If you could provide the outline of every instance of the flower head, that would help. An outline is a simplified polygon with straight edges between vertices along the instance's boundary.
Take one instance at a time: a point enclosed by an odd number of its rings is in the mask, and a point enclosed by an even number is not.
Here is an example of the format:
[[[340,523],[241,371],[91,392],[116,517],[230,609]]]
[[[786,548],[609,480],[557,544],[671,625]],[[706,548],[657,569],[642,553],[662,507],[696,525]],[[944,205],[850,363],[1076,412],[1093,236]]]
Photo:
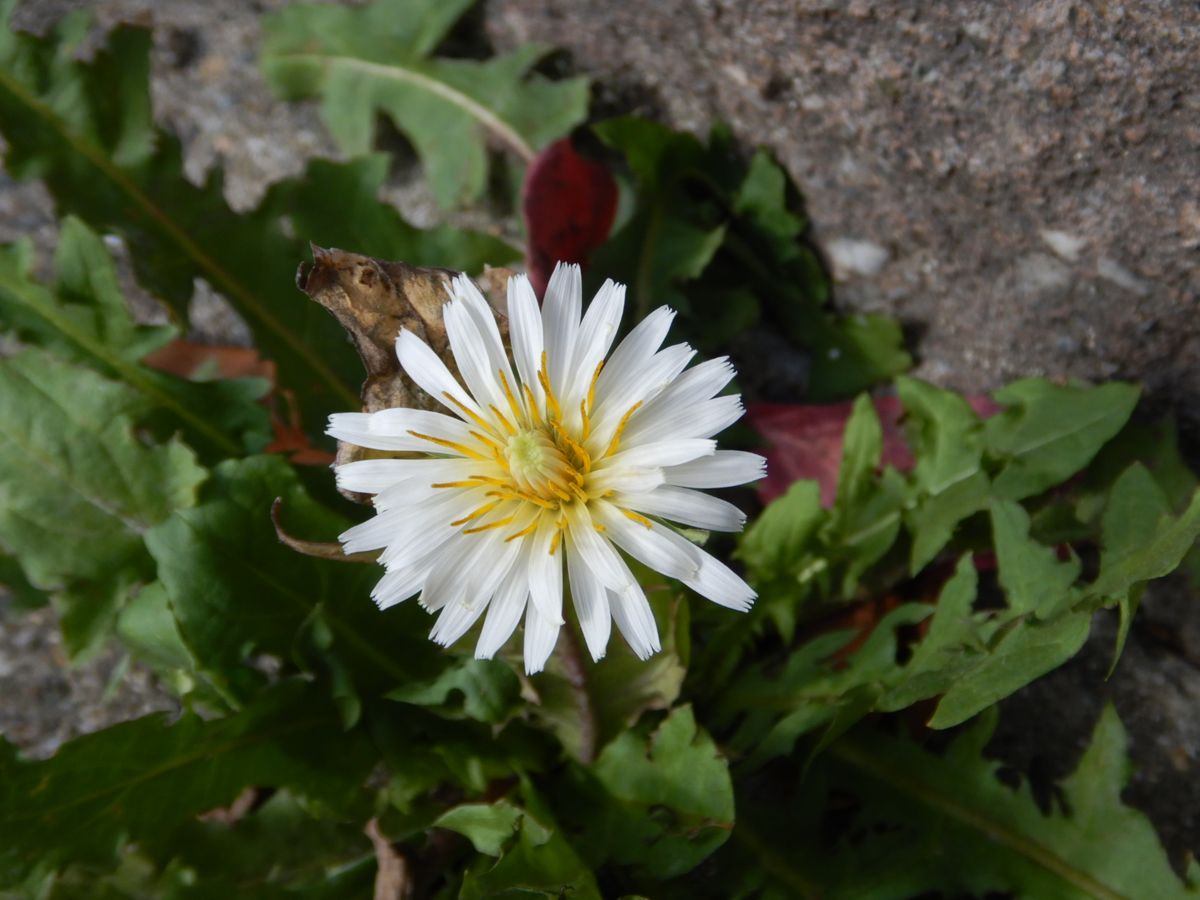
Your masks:
[[[726,358],[687,367],[695,352],[683,343],[660,349],[675,313],[665,307],[652,312],[609,354],[624,308],[625,287],[606,281],[583,315],[580,269],[560,263],[549,282],[542,310],[526,277],[514,277],[507,286],[513,370],[491,309],[469,278],[454,279],[443,316],[461,383],[419,337],[403,330],[395,343],[400,365],[416,384],[445,407],[445,413],[406,408],[332,415],[328,434],[361,447],[423,454],[420,458],[362,460],[336,467],[341,488],[373,494],[377,515],[340,536],[347,552],[379,550],[386,573],[372,593],[384,609],[419,593],[421,606],[440,613],[430,637],[444,646],[457,641],[486,613],[475,656],[488,659],[501,648],[525,614],[524,657],[527,672],[541,671],[563,625],[564,564],[573,604],[588,648],[595,660],[604,656],[613,621],[641,659],[661,649],[655,619],[623,553],[731,609],[748,610],[756,594],[734,572],[660,520],[711,530],[740,531],[745,517],[735,506],[697,490],[737,485],[763,477],[765,462],[753,453],[717,450],[713,436],[737,420],[743,411],[738,395],[716,396],[735,374]]]

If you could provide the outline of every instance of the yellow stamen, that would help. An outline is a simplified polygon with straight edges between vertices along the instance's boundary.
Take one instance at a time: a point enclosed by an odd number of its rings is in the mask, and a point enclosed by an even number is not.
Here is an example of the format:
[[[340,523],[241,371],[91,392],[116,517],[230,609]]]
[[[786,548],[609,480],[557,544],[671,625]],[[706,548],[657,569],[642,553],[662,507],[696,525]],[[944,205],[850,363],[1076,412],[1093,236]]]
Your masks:
[[[594,527],[597,532],[603,533],[607,531],[607,526],[601,523],[595,521]]]
[[[642,525],[648,529],[652,527],[651,521],[647,518],[631,510],[623,509],[622,512],[628,518]]]
[[[620,438],[631,417],[642,405],[642,400],[632,406],[622,417],[607,448],[601,456],[607,456],[616,452],[619,447]]]
[[[489,404],[489,408],[496,416],[510,435],[515,435],[517,432],[515,427],[495,405]]]
[[[606,362],[602,359],[597,365],[593,375],[586,395],[587,415],[589,418],[594,409],[596,385]]]
[[[526,536],[535,531],[538,526],[538,522],[535,518],[534,522],[525,528],[505,538],[505,542],[509,542],[516,539]]]
[[[498,499],[484,503],[466,516],[450,523],[452,527],[457,527],[482,516],[499,506],[502,500]]]
[[[560,544],[562,539],[563,532],[559,529],[553,535],[549,550],[550,555],[554,555]]]
[[[521,422],[525,417],[503,370],[498,370],[498,375],[504,392],[509,404],[515,422]]]
[[[514,516],[510,516],[482,525],[462,530],[463,535],[477,533],[496,528],[502,527],[509,524],[513,521]]]
[[[474,476],[470,479],[466,480],[431,484],[431,488],[437,489],[448,488],[465,488],[481,486],[481,482],[474,480]]]
[[[490,457],[484,455],[460,443],[455,442],[417,432],[409,429],[408,433],[416,438],[426,440],[437,445],[445,447],[456,451],[467,457],[482,461],[490,461]]]
[[[487,492],[486,496],[509,500],[517,500],[532,503],[545,509],[555,509],[555,504],[551,502],[511,487],[501,490]]]
[[[533,394],[529,386],[522,384],[522,389],[530,410],[530,419],[535,424],[541,424],[541,416]]]
[[[590,418],[585,399],[580,401],[580,411],[582,424],[581,427],[581,440],[586,440],[590,433]]]
[[[501,453],[503,448],[497,441],[482,434],[474,430],[470,430],[469,434],[497,453]]]
[[[496,431],[495,426],[474,412],[449,392],[444,390],[443,396],[472,420],[488,431],[495,433]]]
[[[548,373],[547,353],[543,349],[541,357],[541,366],[538,372],[538,378],[546,395],[548,413],[548,417],[559,420],[562,420],[561,409],[557,399],[554,394],[550,381]]]

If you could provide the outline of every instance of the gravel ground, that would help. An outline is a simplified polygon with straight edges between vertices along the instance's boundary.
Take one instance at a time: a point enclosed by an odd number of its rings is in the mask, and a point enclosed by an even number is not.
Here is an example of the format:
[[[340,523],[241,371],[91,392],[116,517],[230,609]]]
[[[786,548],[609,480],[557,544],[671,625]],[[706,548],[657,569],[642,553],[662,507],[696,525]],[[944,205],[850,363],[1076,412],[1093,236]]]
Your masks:
[[[1025,374],[1135,379],[1145,384],[1153,407],[1177,411],[1194,450],[1200,445],[1200,199],[1200,7],[1191,2],[1101,3],[957,3],[668,0],[655,4],[593,4],[575,0],[488,0],[483,22],[497,50],[535,39],[566,48],[567,66],[598,78],[597,100],[608,109],[641,112],[698,132],[723,119],[747,146],[769,146],[802,186],[845,307],[897,314],[911,327],[924,378],[973,392]],[[995,747],[1006,759],[1050,775],[1069,772],[1104,700],[1112,699],[1130,730],[1137,772],[1127,797],[1151,813],[1176,859],[1200,846],[1200,732],[1194,712],[1200,699],[1200,606],[1190,588],[1174,582],[1150,592],[1117,675],[1104,682],[1113,628],[1102,620],[1083,655],[1007,703]],[[229,201],[238,208],[253,206],[269,182],[298,173],[311,155],[336,155],[311,106],[274,102],[254,67],[261,14],[284,5],[278,0],[155,3],[151,0],[26,0],[17,6],[16,25],[41,30],[71,8],[90,7],[104,28],[124,19],[155,24],[153,88],[158,117],[184,139],[189,174],[197,178],[217,160],[225,167]],[[63,659],[51,610],[19,614],[0,598],[0,733],[35,755],[46,755],[71,736],[175,703],[135,667],[125,670],[112,652],[72,669]],[[0,242],[27,234],[48,250],[56,234],[49,199],[37,185],[13,185],[0,174]],[[245,328],[221,300],[200,284],[195,303],[194,339],[246,340]],[[402,164],[387,195],[414,223],[429,224],[438,216],[418,173]],[[486,213],[464,215],[466,224],[487,224]]]

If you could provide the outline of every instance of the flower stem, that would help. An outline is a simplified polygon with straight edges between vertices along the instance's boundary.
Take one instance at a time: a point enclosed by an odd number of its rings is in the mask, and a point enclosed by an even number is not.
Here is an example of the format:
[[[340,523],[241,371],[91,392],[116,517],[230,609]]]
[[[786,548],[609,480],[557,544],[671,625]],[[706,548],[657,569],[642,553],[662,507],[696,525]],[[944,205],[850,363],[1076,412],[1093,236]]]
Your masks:
[[[560,649],[560,659],[562,663],[564,675],[571,689],[579,721],[579,737],[578,760],[586,765],[590,765],[595,760],[597,736],[597,726],[595,712],[588,686],[588,670],[579,639],[573,627],[569,624],[562,629],[563,638]]]

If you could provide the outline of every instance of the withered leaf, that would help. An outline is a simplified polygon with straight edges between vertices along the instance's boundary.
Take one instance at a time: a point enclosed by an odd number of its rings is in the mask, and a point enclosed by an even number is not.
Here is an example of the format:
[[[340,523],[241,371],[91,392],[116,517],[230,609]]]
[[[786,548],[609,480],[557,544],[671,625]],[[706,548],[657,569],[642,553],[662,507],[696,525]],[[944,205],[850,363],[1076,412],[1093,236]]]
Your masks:
[[[394,348],[400,329],[408,329],[424,340],[439,356],[456,377],[460,377],[450,348],[441,308],[449,298],[448,282],[459,273],[449,269],[420,267],[312,245],[313,264],[302,264],[297,274],[297,286],[333,314],[349,335],[367,372],[361,391],[362,409],[366,413],[399,406],[440,411],[441,403],[421,390],[399,367]],[[496,316],[503,339],[508,343],[505,289],[510,271],[490,267],[479,282]],[[367,458],[400,457],[408,454],[369,450],[338,441],[337,464]],[[368,502],[368,496],[344,491],[344,495],[357,502]]]

